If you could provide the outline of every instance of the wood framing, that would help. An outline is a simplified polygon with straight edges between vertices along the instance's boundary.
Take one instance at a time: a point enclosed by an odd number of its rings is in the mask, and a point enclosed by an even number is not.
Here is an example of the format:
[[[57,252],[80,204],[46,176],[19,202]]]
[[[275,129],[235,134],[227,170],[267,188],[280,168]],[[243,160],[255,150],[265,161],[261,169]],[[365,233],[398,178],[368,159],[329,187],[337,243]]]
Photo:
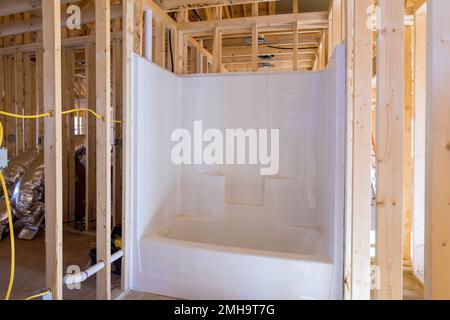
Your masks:
[[[15,114],[23,114],[24,110],[24,78],[23,57],[23,53],[17,52],[15,55],[15,91]],[[18,155],[24,152],[24,125],[25,121],[19,118],[15,118],[15,134],[16,138],[15,149],[15,154]]]
[[[347,120],[346,129],[346,171],[345,214],[345,240],[346,244],[344,258],[344,299],[363,300],[370,300],[370,241],[371,219],[371,139],[372,127],[371,123],[372,87],[372,30],[366,27],[366,10],[371,4],[371,0],[344,0],[344,9],[345,26],[344,35],[346,46],[346,62],[347,66],[346,97]],[[325,60],[326,50],[322,48],[321,52],[324,57],[320,60]],[[323,38],[322,45],[326,45],[326,38]]]
[[[258,35],[258,29],[256,24],[255,23],[252,27],[252,70],[253,72],[257,72],[258,70],[258,48],[259,44]]]
[[[404,235],[403,236],[403,257],[404,263],[410,265],[411,263],[411,235],[412,213],[413,191],[413,134],[412,130],[413,126],[413,115],[414,111],[413,98],[413,26],[404,26],[404,50],[405,54],[404,59],[404,131],[403,135],[404,141],[404,161],[403,198]]]
[[[96,130],[97,120],[91,116],[88,115],[87,119],[86,134],[86,178],[85,183],[86,195],[85,204],[86,202],[85,213],[85,230],[88,231],[91,229],[91,223],[96,219],[96,204],[97,200],[96,193],[96,184],[97,178],[95,173],[96,171]],[[96,70],[95,45],[92,43],[87,43],[85,47],[86,75],[87,83],[87,105],[96,112]]]
[[[260,16],[218,20],[202,21],[198,22],[182,23],[178,24],[178,29],[185,32],[192,33],[198,33],[210,31],[217,27],[222,31],[226,31],[230,32],[237,29],[241,32],[246,29],[250,30],[253,24],[257,24],[261,28],[265,30],[273,29],[280,25],[289,25],[297,21],[299,30],[317,29],[328,28],[328,20],[326,12],[314,12],[312,13],[283,14],[272,16]]]
[[[403,39],[404,7],[402,1],[378,0],[379,11],[380,9],[377,48],[377,138],[377,173],[376,204],[377,212],[376,235],[376,265],[379,271],[381,287],[376,290],[376,298],[383,300],[389,299],[401,300],[403,291],[403,211],[402,207],[403,197],[403,148],[404,72],[404,50]]]
[[[113,159],[114,163],[113,168],[113,214],[113,226],[117,226],[121,224],[122,210],[122,190],[121,192],[122,182],[122,124],[114,123],[114,140]],[[112,55],[113,59],[113,72],[114,70],[113,79],[114,87],[113,91],[114,97],[114,120],[118,121],[122,120],[123,107],[122,92],[122,49],[120,41],[117,40],[113,42],[113,51]]]
[[[45,128],[44,160],[45,164],[45,214],[46,228],[45,233],[46,255],[46,286],[51,289],[54,299],[61,300],[63,292],[62,288],[63,282],[62,239],[62,218],[63,214],[62,201],[62,142],[61,138],[62,124],[61,112],[62,108],[61,83],[61,50],[60,1],[43,1],[43,16],[44,26],[43,35],[44,45],[43,64],[44,112],[53,112],[53,117],[46,118],[44,122]]]
[[[293,71],[298,71],[298,62],[299,42],[298,27],[297,23],[293,23]],[[296,8],[298,12],[298,2]]]
[[[38,49],[36,52],[36,93],[36,107],[37,113],[44,113],[44,96],[43,91],[44,93],[43,86],[43,55],[44,57],[43,49]],[[40,151],[43,147],[44,131],[44,119],[37,119],[37,146]]]
[[[97,262],[103,261],[105,266],[97,275],[97,299],[102,300],[109,300],[111,297],[111,146],[110,142],[111,132],[111,63],[110,48],[111,44],[110,37],[110,0],[95,0],[96,24],[96,89],[97,95],[96,104],[97,112],[103,116],[102,121],[97,121],[97,152],[96,156],[97,162],[96,168],[97,178]]]
[[[163,9],[167,10],[176,9],[183,6],[198,5],[199,8],[212,7],[219,5],[223,5],[252,4],[256,4],[266,2],[275,2],[280,0],[156,0],[155,2],[159,4]]]
[[[450,21],[448,15],[450,11],[450,2],[445,0],[428,1],[428,27],[427,36],[428,40],[427,65],[427,107],[426,150],[426,181],[425,210],[426,214],[425,231],[425,299],[450,299],[450,274],[449,270],[450,258],[450,190],[448,186],[450,179],[450,91],[448,87],[450,76],[450,65],[449,61],[450,51]]]
[[[218,73],[220,73],[221,69],[222,61],[222,34],[218,27],[214,29],[213,50],[213,72]],[[252,50],[254,50],[253,46],[252,45]]]
[[[131,185],[130,181],[131,165],[131,146],[130,142],[132,125],[131,120],[131,61],[133,50],[134,19],[133,0],[123,0],[123,7],[124,16],[123,25],[123,49],[122,60],[123,70],[122,75],[123,81],[122,85],[123,93],[123,112],[122,137],[123,141],[122,156],[123,175],[122,176],[122,232],[123,236],[122,241],[122,250],[124,254],[122,261],[122,267],[121,288],[124,292],[130,289],[130,265],[131,253],[130,249],[131,237],[131,215],[130,211],[131,199]]]

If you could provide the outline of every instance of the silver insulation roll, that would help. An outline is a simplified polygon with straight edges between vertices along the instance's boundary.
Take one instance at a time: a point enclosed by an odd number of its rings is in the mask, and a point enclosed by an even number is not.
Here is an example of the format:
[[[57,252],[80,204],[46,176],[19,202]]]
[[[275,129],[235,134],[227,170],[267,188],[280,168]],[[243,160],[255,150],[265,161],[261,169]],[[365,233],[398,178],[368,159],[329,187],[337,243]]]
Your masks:
[[[29,151],[31,152],[24,153],[17,157],[9,161],[7,168],[3,170],[3,173],[8,191],[9,196],[11,197],[13,193],[15,187],[17,183],[24,173],[29,169],[33,162],[37,159],[38,155],[37,151]]]
[[[11,205],[14,216],[20,220],[25,227],[37,227],[45,214],[45,184],[44,157],[43,153],[38,154],[35,150],[21,155],[10,162],[4,172],[5,179],[7,184],[8,191],[11,201]],[[8,216],[4,199],[0,197],[0,240],[2,232],[7,231],[8,226]],[[79,163],[85,168],[86,166],[86,149],[84,145],[79,145],[75,151],[75,161]]]
[[[44,157],[41,153],[28,170],[22,177],[16,185],[12,198],[12,204],[15,216],[26,226],[34,225],[41,218],[44,213],[44,187],[45,183],[44,178]]]
[[[13,195],[17,183],[23,175],[30,167],[36,159],[37,159],[38,155],[37,151],[31,151],[22,154],[19,156],[9,161],[8,167],[3,170],[3,173],[9,197],[11,199]],[[0,239],[2,233],[8,229],[8,215],[5,201],[4,196],[2,191],[0,194]]]

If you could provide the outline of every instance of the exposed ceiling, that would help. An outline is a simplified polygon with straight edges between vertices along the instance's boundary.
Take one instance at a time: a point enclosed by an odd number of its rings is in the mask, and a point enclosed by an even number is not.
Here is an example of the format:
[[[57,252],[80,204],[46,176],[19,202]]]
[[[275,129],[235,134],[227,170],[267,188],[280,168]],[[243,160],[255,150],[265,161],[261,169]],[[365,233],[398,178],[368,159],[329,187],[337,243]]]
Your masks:
[[[311,12],[324,11],[328,11],[328,10],[330,6],[331,0],[301,0],[299,1],[300,7],[300,11],[303,12]],[[277,2],[277,13],[288,13],[292,12],[292,0],[281,0]]]

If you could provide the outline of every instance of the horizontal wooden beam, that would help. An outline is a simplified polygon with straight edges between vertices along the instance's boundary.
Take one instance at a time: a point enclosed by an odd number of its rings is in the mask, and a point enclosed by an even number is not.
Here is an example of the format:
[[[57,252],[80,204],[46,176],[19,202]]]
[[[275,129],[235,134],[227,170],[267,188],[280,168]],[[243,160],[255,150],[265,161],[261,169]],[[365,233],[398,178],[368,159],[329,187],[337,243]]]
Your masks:
[[[292,29],[292,24],[297,22],[299,30],[306,29],[324,29],[328,28],[328,16],[327,12],[316,12],[312,13],[282,14],[281,15],[267,16],[257,16],[229,19],[182,23],[178,25],[178,29],[186,33],[212,32],[216,28],[220,29],[222,32],[224,31],[236,29],[241,30],[248,29],[250,30],[255,23],[260,28],[274,28],[287,25],[291,31]]]
[[[251,56],[251,47],[239,47],[241,48],[235,47],[237,48],[223,48],[223,57],[234,57],[247,56]],[[265,46],[261,46],[258,50],[258,55],[272,55],[270,54],[279,55],[292,55],[293,49],[287,50],[278,48],[274,48]],[[318,49],[319,48],[315,48],[303,47],[303,44],[300,44],[298,50],[299,53],[312,53],[316,54]]]
[[[0,37],[17,35],[18,34],[22,34],[30,32],[34,32],[42,30],[42,18],[38,17],[25,21],[18,21],[1,25],[0,28]],[[81,12],[81,23],[84,24],[88,23],[95,22],[95,9],[86,9]],[[116,19],[122,17],[122,7],[119,3],[115,5],[111,6],[111,19]],[[61,26],[65,26],[68,16],[65,12],[61,18]]]
[[[143,2],[144,8],[150,10],[154,13],[153,14],[159,17],[172,28],[177,28],[177,22],[173,19],[153,1],[151,0],[146,0]]]
[[[31,0],[2,0],[0,3],[0,16],[7,16],[15,14],[37,10],[42,8],[41,1]],[[60,2],[61,4],[74,3],[80,2],[82,0],[61,0]]]
[[[4,48],[0,48],[0,55],[4,56],[13,54],[19,51],[25,53],[30,53],[43,48],[43,42],[36,42],[28,44],[21,45],[8,47]],[[84,48],[86,43],[95,43],[95,36],[82,36],[80,37],[66,38],[62,39],[62,47]],[[115,32],[111,33],[111,39],[114,40],[121,39],[123,34],[124,33],[120,32]]]
[[[208,62],[211,63],[212,63],[213,59],[213,55],[205,48],[195,39],[192,37],[187,37],[187,41],[193,46],[201,53],[206,57]],[[221,68],[221,72],[224,73],[228,72],[228,71],[224,66],[222,63]]]
[[[196,5],[197,8],[213,7],[219,5],[233,5],[258,3],[267,2],[275,2],[280,0],[158,0],[154,2],[156,2],[162,9],[170,11],[174,9],[191,5]]]
[[[246,63],[251,61],[251,57],[250,55],[248,56],[242,56],[238,57],[230,56],[224,56],[223,59],[223,63],[225,64],[236,63]],[[274,55],[272,58],[268,59],[260,59],[260,62],[266,61],[269,62],[275,61],[276,62],[284,62],[288,61],[292,62],[293,60],[293,55],[291,51],[290,53],[283,55]],[[299,53],[298,56],[298,60],[301,61],[312,61],[314,60],[317,53],[318,52],[314,52],[312,53]],[[262,56],[261,55],[258,51],[258,56]]]

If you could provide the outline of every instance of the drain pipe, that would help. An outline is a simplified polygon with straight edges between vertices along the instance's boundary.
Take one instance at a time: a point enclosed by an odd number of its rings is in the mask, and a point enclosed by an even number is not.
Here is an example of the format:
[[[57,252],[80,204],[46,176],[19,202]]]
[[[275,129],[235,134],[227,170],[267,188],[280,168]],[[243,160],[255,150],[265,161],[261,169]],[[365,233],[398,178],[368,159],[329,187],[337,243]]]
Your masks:
[[[76,274],[66,275],[63,280],[63,283],[67,285],[79,284],[87,280],[88,278],[102,270],[105,266],[105,262],[101,261],[96,264],[81,272]],[[123,252],[124,251],[120,250],[111,255],[111,263],[115,262],[123,256]]]

